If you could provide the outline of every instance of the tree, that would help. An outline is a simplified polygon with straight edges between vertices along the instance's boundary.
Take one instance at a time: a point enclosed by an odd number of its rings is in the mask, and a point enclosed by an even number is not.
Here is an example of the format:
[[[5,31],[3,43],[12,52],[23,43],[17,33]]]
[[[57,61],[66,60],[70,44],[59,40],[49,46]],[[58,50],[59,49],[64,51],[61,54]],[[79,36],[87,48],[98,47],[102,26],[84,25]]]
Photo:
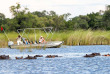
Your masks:
[[[107,5],[106,7],[106,11],[110,10],[110,5]]]
[[[13,27],[15,28],[11,30],[19,29],[23,28],[32,27],[32,21],[29,19],[33,18],[33,15],[29,12],[26,11],[29,9],[25,8],[22,10],[21,11],[21,7],[19,3],[18,2],[16,6],[12,6],[11,5],[10,10],[14,17],[12,21],[11,20],[11,24],[10,22],[9,25],[12,24],[10,25],[14,24],[16,24],[11,27],[12,29]],[[13,20],[15,21],[17,22],[13,22]],[[15,26],[16,25],[18,26]]]
[[[46,11],[46,10],[41,11],[43,12],[38,11],[32,12],[33,15],[37,15],[39,17],[45,17],[47,12]]]
[[[102,29],[103,28],[102,25],[102,15],[98,12],[96,13],[91,13],[87,15],[90,19],[88,22],[89,26],[89,28],[96,30],[97,29]]]
[[[0,20],[5,20],[5,15],[2,13],[0,13]]]
[[[73,27],[73,31],[75,29],[88,29],[89,25],[88,26],[88,21],[91,19],[87,16],[80,15],[80,16],[72,18],[73,19],[69,21],[69,26],[71,27],[68,27],[72,29]],[[71,25],[70,26],[70,24],[71,24]]]
[[[13,15],[15,17],[20,14],[25,14],[28,9],[29,8],[23,8],[25,9],[21,10],[21,5],[19,3],[15,3],[18,4],[16,6],[12,6],[10,7],[10,11]]]
[[[0,26],[5,23],[5,15],[2,13],[0,13]]]
[[[108,30],[110,30],[110,4],[109,6],[108,4],[107,9],[104,13],[103,17],[103,21],[104,27]]]

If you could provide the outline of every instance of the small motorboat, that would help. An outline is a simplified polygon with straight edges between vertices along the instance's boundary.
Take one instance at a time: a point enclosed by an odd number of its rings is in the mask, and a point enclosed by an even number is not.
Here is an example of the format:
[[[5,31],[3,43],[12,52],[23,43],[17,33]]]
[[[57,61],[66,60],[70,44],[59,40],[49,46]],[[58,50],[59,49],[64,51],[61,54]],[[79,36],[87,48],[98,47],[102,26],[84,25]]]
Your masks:
[[[12,48],[17,48],[15,49],[22,48],[59,48],[63,43],[63,41],[47,41],[46,43],[42,43],[30,44],[23,44],[19,45],[15,44],[11,41],[9,41],[8,44],[9,47]],[[45,29],[49,29],[50,33],[51,33],[52,33],[52,35],[54,34],[50,31],[52,30],[52,27],[45,27],[43,28],[32,28],[18,29],[17,31],[22,38],[24,36],[20,34],[19,30],[23,30],[23,34],[24,34],[26,29],[31,30],[29,29],[34,30],[35,36],[35,41],[38,41],[36,39],[36,35],[35,31],[36,29],[40,30],[43,29],[46,33],[48,38],[48,35]],[[29,39],[29,38],[28,37],[28,39]]]
[[[19,48],[59,48],[63,43],[63,41],[52,41],[50,42],[37,44],[29,44],[25,45],[27,44],[19,45],[15,44],[9,45],[8,46],[13,49],[14,48],[18,49]]]

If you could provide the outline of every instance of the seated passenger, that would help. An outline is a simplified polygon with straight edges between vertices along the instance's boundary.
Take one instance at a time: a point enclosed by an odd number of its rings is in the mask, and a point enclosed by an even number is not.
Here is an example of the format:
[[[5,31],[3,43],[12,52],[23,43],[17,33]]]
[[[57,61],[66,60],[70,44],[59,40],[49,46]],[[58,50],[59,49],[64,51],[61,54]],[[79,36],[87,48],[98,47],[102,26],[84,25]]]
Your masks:
[[[34,43],[35,44],[37,44],[35,40]]]
[[[26,38],[25,40],[25,44],[29,44],[28,40]]]
[[[42,42],[40,43],[46,43],[45,39],[44,38],[43,36],[42,38]]]
[[[37,44],[37,41],[35,41],[34,44]]]
[[[28,39],[28,44],[32,44],[31,43]]]
[[[35,41],[36,43],[38,42],[36,41]]]
[[[23,44],[25,44],[25,38],[22,38]]]
[[[46,42],[43,36],[42,35],[39,39],[39,43],[46,43]]]
[[[33,43],[35,42],[31,41],[32,44],[35,44]]]

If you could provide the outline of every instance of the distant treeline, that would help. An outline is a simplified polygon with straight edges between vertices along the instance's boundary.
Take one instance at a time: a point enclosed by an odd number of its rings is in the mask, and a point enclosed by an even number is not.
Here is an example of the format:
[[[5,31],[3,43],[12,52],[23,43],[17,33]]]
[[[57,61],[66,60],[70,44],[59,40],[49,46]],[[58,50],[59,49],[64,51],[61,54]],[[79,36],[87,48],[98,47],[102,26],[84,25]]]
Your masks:
[[[10,9],[11,14],[12,12],[13,18],[9,19],[11,18],[6,18],[4,14],[2,13],[0,13],[0,26],[2,26],[5,30],[6,31],[16,31],[18,29],[26,28],[30,28],[47,27],[53,27],[55,31],[64,30],[71,30],[84,29],[88,30],[86,29],[98,30],[96,29],[105,30],[110,30],[110,5],[106,6],[106,10],[104,11],[100,10],[99,12],[93,13],[95,12],[85,15],[81,15],[71,18],[68,17],[71,15],[70,13],[59,15],[55,13],[57,12],[51,11],[48,12],[45,10],[41,12],[39,11],[31,12],[27,9],[29,8],[26,8],[22,9],[20,4],[18,2],[16,6],[11,6]]]

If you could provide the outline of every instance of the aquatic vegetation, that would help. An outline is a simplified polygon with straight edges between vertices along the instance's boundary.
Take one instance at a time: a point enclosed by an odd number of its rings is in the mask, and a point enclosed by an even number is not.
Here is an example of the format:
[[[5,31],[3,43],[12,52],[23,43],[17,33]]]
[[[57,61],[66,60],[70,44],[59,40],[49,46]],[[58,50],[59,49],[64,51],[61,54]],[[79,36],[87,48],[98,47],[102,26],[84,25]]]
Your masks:
[[[110,43],[110,31],[106,31],[96,30],[95,31],[91,30],[77,30],[75,31],[70,31],[56,32],[53,33],[53,35],[52,37],[52,33],[49,33],[47,34],[42,31],[39,33],[40,32],[36,32],[36,41],[38,42],[40,36],[43,36],[44,37],[46,41],[52,41],[50,40],[55,41],[64,41],[64,45],[109,45]],[[0,33],[0,47],[7,47],[8,40],[6,36],[2,33]],[[16,44],[17,44],[16,39],[18,35],[18,33],[14,32],[10,32],[8,33],[7,34],[7,35],[11,41],[12,41]],[[23,35],[23,37],[29,39],[29,41],[35,41],[35,34],[32,32],[28,33],[27,31],[27,33]]]

